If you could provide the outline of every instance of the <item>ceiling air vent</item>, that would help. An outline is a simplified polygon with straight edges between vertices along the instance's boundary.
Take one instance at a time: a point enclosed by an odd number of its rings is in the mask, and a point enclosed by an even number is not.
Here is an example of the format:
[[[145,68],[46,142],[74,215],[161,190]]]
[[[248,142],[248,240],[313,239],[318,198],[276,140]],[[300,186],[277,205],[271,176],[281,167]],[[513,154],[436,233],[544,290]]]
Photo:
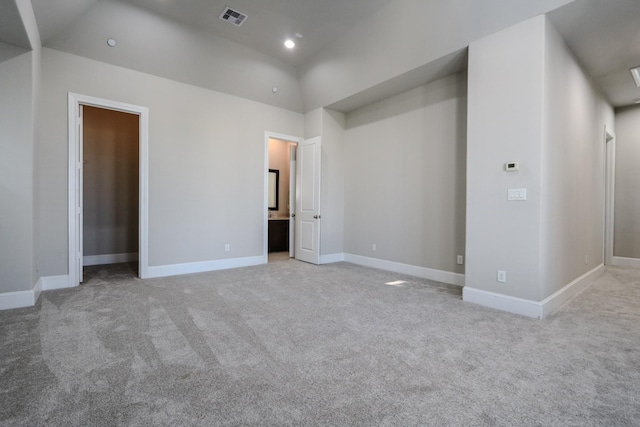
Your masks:
[[[232,24],[237,26],[241,26],[245,22],[247,15],[230,8],[230,7],[226,6],[219,18]]]

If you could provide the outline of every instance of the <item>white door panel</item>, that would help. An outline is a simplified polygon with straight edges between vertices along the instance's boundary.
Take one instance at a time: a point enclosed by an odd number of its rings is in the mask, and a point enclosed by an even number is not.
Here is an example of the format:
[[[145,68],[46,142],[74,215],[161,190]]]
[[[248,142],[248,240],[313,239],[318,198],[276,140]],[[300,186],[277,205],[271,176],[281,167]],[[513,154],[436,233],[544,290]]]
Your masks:
[[[315,227],[315,223],[312,221],[300,221],[300,232],[301,236],[300,248],[303,250],[314,251],[316,247],[314,235]]]
[[[321,137],[316,137],[304,141],[298,145],[297,152],[296,184],[297,188],[296,195],[296,215],[295,219],[296,229],[295,237],[296,241],[295,252],[296,259],[319,265],[320,255],[320,179],[321,157]]]

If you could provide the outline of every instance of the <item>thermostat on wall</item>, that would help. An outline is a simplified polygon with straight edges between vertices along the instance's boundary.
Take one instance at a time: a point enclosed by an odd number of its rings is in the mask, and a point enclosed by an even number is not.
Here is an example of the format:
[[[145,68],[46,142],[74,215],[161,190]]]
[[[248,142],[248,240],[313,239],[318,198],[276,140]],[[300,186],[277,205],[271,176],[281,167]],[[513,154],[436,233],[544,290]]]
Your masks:
[[[518,171],[519,169],[519,163],[517,162],[509,162],[505,164],[505,170],[508,171]]]

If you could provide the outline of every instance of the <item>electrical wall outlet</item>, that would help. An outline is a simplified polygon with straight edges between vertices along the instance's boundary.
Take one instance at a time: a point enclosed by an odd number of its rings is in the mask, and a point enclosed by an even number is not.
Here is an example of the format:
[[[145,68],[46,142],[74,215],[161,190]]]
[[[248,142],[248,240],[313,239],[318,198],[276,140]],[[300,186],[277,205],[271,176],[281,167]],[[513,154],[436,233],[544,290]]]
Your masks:
[[[226,245],[225,243],[225,251],[228,252],[231,250],[230,245],[228,242]]]
[[[463,255],[457,255],[457,263],[458,265],[462,265],[464,263],[464,259]]]
[[[502,283],[506,283],[506,272],[501,270],[498,270],[497,273],[497,281]]]
[[[372,251],[376,251],[377,250],[377,246],[374,242],[374,244],[372,244]]]

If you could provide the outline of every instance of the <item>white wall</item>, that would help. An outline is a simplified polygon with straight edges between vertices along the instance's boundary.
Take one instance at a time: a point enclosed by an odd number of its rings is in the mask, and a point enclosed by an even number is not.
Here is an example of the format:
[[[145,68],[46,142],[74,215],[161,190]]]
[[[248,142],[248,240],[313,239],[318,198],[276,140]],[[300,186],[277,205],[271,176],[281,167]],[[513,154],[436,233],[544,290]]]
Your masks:
[[[322,135],[322,117],[323,111],[321,107],[317,109],[304,114],[304,138],[309,139],[318,136]]]
[[[584,72],[551,22],[547,18],[545,28],[545,72],[544,127],[542,155],[541,219],[542,235],[541,298],[546,298],[577,278],[603,263],[605,180],[604,182],[605,124],[610,129],[614,128],[613,110],[591,80]]]
[[[40,63],[41,51],[40,40],[31,2],[27,0],[15,0],[19,20],[12,21],[12,26],[22,27],[28,43],[20,44],[31,49],[27,51],[0,43],[0,145],[1,154],[0,159],[0,293],[18,291],[31,291],[39,276],[38,265],[34,258],[35,249],[38,238],[35,228],[37,213],[37,202],[34,198],[34,180],[38,173],[34,166],[34,160],[37,156],[36,143],[39,135],[37,110],[40,82]]]
[[[33,82],[34,52],[26,52],[0,63],[0,130],[0,215],[0,292],[24,291],[32,288],[35,282],[33,278],[33,251],[34,235],[33,230],[34,212],[33,189],[34,127],[33,106],[34,86]]]
[[[354,111],[347,115],[345,141],[345,249],[346,253],[450,272],[464,273],[464,266],[456,265],[456,256],[465,254],[465,196],[466,132],[466,73],[459,73]],[[376,251],[372,251],[372,243],[377,245]]]
[[[469,88],[467,176],[467,254],[466,287],[536,302],[542,301],[602,263],[604,192],[603,180],[604,124],[612,125],[612,111],[582,71],[560,37],[545,16],[539,16],[472,43],[469,53]],[[507,201],[508,188],[527,188],[527,201]],[[513,161],[520,162],[520,172],[506,172],[503,164]],[[506,283],[497,282],[497,269],[506,271]],[[585,254],[591,257],[585,264]]]
[[[40,226],[41,242],[38,252],[43,276],[67,274],[67,92],[73,92],[148,107],[150,120],[149,159],[149,265],[153,266],[263,255],[264,134],[266,130],[291,135],[303,135],[303,116],[298,113],[162,78],[50,49],[43,49],[43,80],[41,110],[40,175],[39,179],[41,211]],[[224,243],[231,243],[231,252],[224,252]]]
[[[614,256],[640,259],[640,106],[634,106],[623,109],[617,110],[615,118],[616,148],[615,207]]]
[[[467,178],[466,252],[467,256],[465,286],[536,301],[540,300],[540,198],[544,88],[544,44],[545,18],[540,16],[494,34],[472,44],[469,49]],[[507,202],[507,188],[527,188],[527,201]],[[517,160],[520,164],[520,172],[505,172],[504,163]],[[496,270],[506,270],[507,284],[497,283]]]
[[[321,119],[322,123],[321,140],[322,145],[321,158],[321,228],[320,255],[342,254],[344,237],[344,142],[345,116],[341,113],[326,109],[322,109]]]
[[[299,67],[300,80],[305,112],[327,106],[359,93],[465,48],[473,41],[521,21],[569,3],[573,0],[540,0],[536,2],[495,0],[418,1],[414,0],[396,0],[356,25],[352,31],[331,43]]]

